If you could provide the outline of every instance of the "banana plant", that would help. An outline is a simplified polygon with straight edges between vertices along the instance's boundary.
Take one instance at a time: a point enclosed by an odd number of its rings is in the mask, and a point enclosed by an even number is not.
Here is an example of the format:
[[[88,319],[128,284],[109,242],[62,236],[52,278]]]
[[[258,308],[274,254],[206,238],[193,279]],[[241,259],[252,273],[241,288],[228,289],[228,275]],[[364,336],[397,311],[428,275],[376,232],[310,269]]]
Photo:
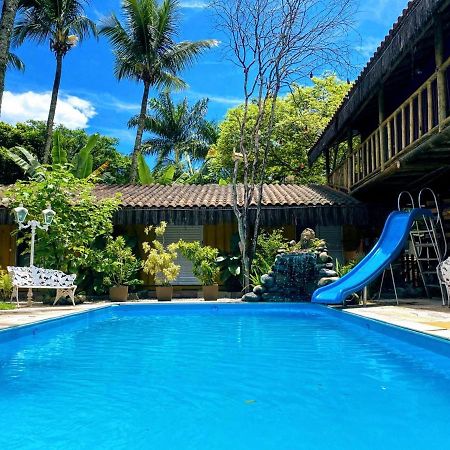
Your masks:
[[[78,178],[85,178],[97,176],[108,167],[108,164],[104,164],[93,172],[93,159],[92,150],[98,142],[100,136],[97,134],[90,136],[86,145],[80,149],[78,153],[73,157],[70,171]],[[14,162],[31,178],[42,177],[44,173],[39,171],[41,164],[36,156],[23,147],[17,146],[10,149],[2,149],[5,155]],[[52,159],[52,166],[64,166],[68,164],[68,155],[65,149],[61,133],[57,129],[53,136]]]
[[[170,184],[174,181],[175,171],[175,167],[172,165],[167,167],[162,170],[151,170],[147,163],[143,154],[139,152],[137,163],[139,183],[144,185],[149,184],[161,184],[166,185]]]
[[[74,157],[72,161],[73,170],[72,171],[77,178],[87,178],[92,174],[93,170],[93,161],[92,150],[98,142],[100,136],[97,134],[93,134],[95,135],[90,136],[87,143]]]
[[[39,161],[35,155],[30,152],[25,148],[20,146],[15,146],[10,149],[2,148],[2,152],[22,169],[25,174],[31,178],[42,177],[43,175],[38,171],[41,166]]]

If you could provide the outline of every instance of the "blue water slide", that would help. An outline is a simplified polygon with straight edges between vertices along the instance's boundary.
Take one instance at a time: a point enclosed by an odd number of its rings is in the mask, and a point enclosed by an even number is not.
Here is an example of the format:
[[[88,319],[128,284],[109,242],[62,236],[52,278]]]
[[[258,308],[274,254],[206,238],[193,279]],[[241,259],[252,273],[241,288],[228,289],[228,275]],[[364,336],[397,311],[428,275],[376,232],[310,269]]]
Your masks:
[[[377,243],[367,255],[348,273],[336,281],[326,286],[317,289],[314,293],[312,299],[312,303],[329,304],[342,304],[347,297],[353,293],[361,290],[380,275],[399,255],[403,249],[408,238],[410,229],[416,219],[424,217],[432,217],[433,215],[429,209],[416,208],[406,212],[400,211],[392,212],[387,219],[382,233]]]

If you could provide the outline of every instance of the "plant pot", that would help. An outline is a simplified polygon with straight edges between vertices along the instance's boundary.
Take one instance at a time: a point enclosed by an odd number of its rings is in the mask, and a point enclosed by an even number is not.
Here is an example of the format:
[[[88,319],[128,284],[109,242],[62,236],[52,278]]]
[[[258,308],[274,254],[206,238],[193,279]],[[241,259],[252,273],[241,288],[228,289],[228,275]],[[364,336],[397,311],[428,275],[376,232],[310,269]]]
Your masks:
[[[128,291],[129,287],[128,286],[118,285],[120,286],[115,286],[110,288],[109,291],[110,300],[112,301],[121,302],[127,301],[128,297]]]
[[[171,286],[157,286],[156,289],[156,294],[158,301],[170,301],[172,300],[173,292],[173,287]]]
[[[203,297],[205,301],[217,301],[219,293],[219,288],[218,284],[212,284],[214,285],[203,286]]]

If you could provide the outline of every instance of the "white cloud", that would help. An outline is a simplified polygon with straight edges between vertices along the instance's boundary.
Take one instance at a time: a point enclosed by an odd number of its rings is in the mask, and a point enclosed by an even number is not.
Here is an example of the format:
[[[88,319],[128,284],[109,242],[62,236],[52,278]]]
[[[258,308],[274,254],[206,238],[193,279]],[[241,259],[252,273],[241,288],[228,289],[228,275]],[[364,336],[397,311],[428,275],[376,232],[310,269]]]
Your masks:
[[[30,91],[22,93],[14,93],[9,91],[5,91],[2,106],[2,114],[1,119],[9,123],[15,124],[15,123],[33,119],[36,120],[46,120],[48,116],[48,112],[51,99],[51,92],[36,92]],[[88,127],[88,121],[96,115],[96,111],[92,103],[76,96],[66,95],[59,95],[54,123],[63,125],[70,129],[84,128]]]
[[[189,98],[199,100],[197,99],[208,98],[210,102],[218,103],[226,105],[236,106],[243,103],[243,99],[235,97],[228,96],[212,95],[205,93],[198,92],[190,90],[185,93],[182,91],[180,95],[187,95]]]
[[[182,8],[189,9],[204,9],[208,7],[208,3],[200,1],[201,0],[185,0],[180,3],[180,7]]]

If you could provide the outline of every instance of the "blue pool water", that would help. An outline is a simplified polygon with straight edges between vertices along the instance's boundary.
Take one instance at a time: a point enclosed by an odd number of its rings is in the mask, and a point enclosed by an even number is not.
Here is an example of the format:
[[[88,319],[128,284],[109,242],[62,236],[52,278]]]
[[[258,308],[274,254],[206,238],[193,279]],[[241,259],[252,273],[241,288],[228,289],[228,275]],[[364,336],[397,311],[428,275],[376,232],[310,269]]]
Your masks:
[[[7,449],[278,449],[339,449],[362,450],[442,449],[450,447],[450,344],[361,319],[349,318],[348,314],[310,305],[208,305],[195,306],[161,305],[111,307],[72,318],[0,333],[0,449]]]

